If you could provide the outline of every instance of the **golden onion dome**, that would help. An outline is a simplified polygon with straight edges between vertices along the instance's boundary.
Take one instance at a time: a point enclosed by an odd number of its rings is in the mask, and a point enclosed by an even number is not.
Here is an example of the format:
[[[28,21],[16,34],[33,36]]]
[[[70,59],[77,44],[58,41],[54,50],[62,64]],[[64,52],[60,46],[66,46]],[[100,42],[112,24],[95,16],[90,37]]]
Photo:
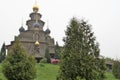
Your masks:
[[[38,12],[39,8],[40,7],[36,4],[34,5],[33,6],[33,10],[34,12]]]
[[[37,40],[35,43],[35,46],[39,46],[40,44]]]

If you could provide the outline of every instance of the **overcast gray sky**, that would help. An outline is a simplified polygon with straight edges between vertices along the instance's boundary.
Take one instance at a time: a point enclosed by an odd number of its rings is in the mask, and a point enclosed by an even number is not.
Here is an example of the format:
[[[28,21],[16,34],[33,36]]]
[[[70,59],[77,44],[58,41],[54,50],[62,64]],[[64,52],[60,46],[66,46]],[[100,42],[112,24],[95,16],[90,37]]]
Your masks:
[[[38,4],[40,8],[39,12],[42,14],[42,20],[46,22],[49,21],[49,27],[51,30],[51,36],[56,40],[54,41],[58,41],[59,45],[63,45],[64,44],[62,41],[63,37],[65,36],[64,31],[66,30],[66,26],[67,26],[70,20],[73,16],[80,18],[84,18],[89,21],[89,23],[90,25],[91,23],[94,34],[97,38],[97,41],[100,43],[101,55],[108,57],[115,58],[120,58],[120,0],[38,0]],[[34,5],[35,1],[36,0],[2,0],[0,3],[0,34],[0,46],[5,42],[6,44],[10,44],[10,40],[11,42],[14,38],[14,36],[19,34],[19,31],[18,31],[21,26],[22,16],[23,18],[23,22],[25,29],[27,29],[26,22],[26,20],[30,19],[29,16],[29,15],[32,11],[32,6]],[[45,23],[44,29],[46,29],[46,25]]]

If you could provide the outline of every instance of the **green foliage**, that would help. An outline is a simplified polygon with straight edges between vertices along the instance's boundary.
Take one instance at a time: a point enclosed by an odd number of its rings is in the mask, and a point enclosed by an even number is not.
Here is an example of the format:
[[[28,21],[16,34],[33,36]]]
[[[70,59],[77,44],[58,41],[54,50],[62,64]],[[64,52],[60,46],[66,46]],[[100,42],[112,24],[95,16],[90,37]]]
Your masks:
[[[41,63],[37,63],[36,65],[37,73],[37,77],[33,80],[56,80],[56,76],[58,75],[59,66],[58,65],[48,64]],[[117,80],[119,79],[115,79],[115,78],[111,72],[106,72],[105,76],[106,74],[106,79],[104,80]],[[2,72],[2,66],[1,65],[3,64],[0,64],[0,80],[7,80],[4,76]],[[41,67],[41,65],[42,65],[42,66]]]
[[[60,59],[61,57],[61,56],[60,53],[61,55],[60,47],[58,43],[59,42],[56,42],[55,49],[55,57],[56,59]]]
[[[47,63],[47,60],[48,59],[44,58],[40,60],[40,63]]]
[[[0,62],[2,62],[5,58],[6,54],[6,50],[5,43],[3,43],[0,53]]]
[[[10,53],[8,53],[8,55],[3,63],[3,73],[8,80],[32,80],[34,79],[36,75],[35,64],[35,60],[32,56],[28,56],[25,51],[23,47],[21,45],[18,39],[16,39],[14,44]]]
[[[82,20],[79,21],[75,18],[73,18],[70,22],[70,23],[67,28],[66,35],[67,36],[63,39],[65,44],[64,46],[64,50],[62,55],[60,67],[60,71],[59,75],[57,79],[60,80],[103,80],[104,76],[105,69],[104,59],[100,58],[99,57],[100,50],[99,48],[99,44],[95,41],[95,37],[93,36],[93,32],[91,32],[91,25],[89,25],[86,21]]]
[[[120,61],[119,60],[115,60],[113,65],[113,69],[112,72],[114,76],[118,79],[120,79]]]
[[[50,57],[51,59],[50,55],[49,50],[47,47],[45,53],[45,58],[46,58],[48,63],[50,63]]]

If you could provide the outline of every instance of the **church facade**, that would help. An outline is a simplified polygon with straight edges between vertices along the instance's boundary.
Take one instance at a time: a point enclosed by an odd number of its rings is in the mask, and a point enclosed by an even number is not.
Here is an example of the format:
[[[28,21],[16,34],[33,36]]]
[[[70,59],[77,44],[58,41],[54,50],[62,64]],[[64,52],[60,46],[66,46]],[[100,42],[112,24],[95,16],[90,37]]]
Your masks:
[[[55,39],[51,38],[50,33],[50,31],[48,27],[45,31],[43,29],[45,22],[44,23],[41,19],[42,15],[39,13],[38,12],[39,8],[38,5],[35,4],[33,7],[33,12],[28,16],[30,16],[30,20],[27,20],[26,23],[27,27],[28,27],[26,31],[22,25],[19,30],[20,34],[14,38],[16,38],[17,37],[26,51],[27,53],[32,55],[36,58],[40,58],[45,57],[45,53],[48,48],[49,53],[52,55],[54,55],[55,51],[54,48],[55,50],[54,46],[55,48],[54,40]],[[11,41],[11,44],[6,46],[8,51],[9,54],[9,50],[10,52],[12,46],[14,42],[15,41]]]

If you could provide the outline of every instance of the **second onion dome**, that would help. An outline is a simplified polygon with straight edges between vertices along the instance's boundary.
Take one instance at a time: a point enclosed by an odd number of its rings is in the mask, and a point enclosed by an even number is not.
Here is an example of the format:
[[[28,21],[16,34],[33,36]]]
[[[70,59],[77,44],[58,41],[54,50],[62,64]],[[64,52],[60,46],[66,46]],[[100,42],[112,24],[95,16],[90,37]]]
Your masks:
[[[45,32],[46,34],[50,34],[51,32],[49,28],[47,28]]]
[[[39,28],[40,24],[37,22],[36,22],[33,24],[34,28]]]
[[[25,30],[23,26],[22,25],[19,29],[19,32],[24,32]]]

